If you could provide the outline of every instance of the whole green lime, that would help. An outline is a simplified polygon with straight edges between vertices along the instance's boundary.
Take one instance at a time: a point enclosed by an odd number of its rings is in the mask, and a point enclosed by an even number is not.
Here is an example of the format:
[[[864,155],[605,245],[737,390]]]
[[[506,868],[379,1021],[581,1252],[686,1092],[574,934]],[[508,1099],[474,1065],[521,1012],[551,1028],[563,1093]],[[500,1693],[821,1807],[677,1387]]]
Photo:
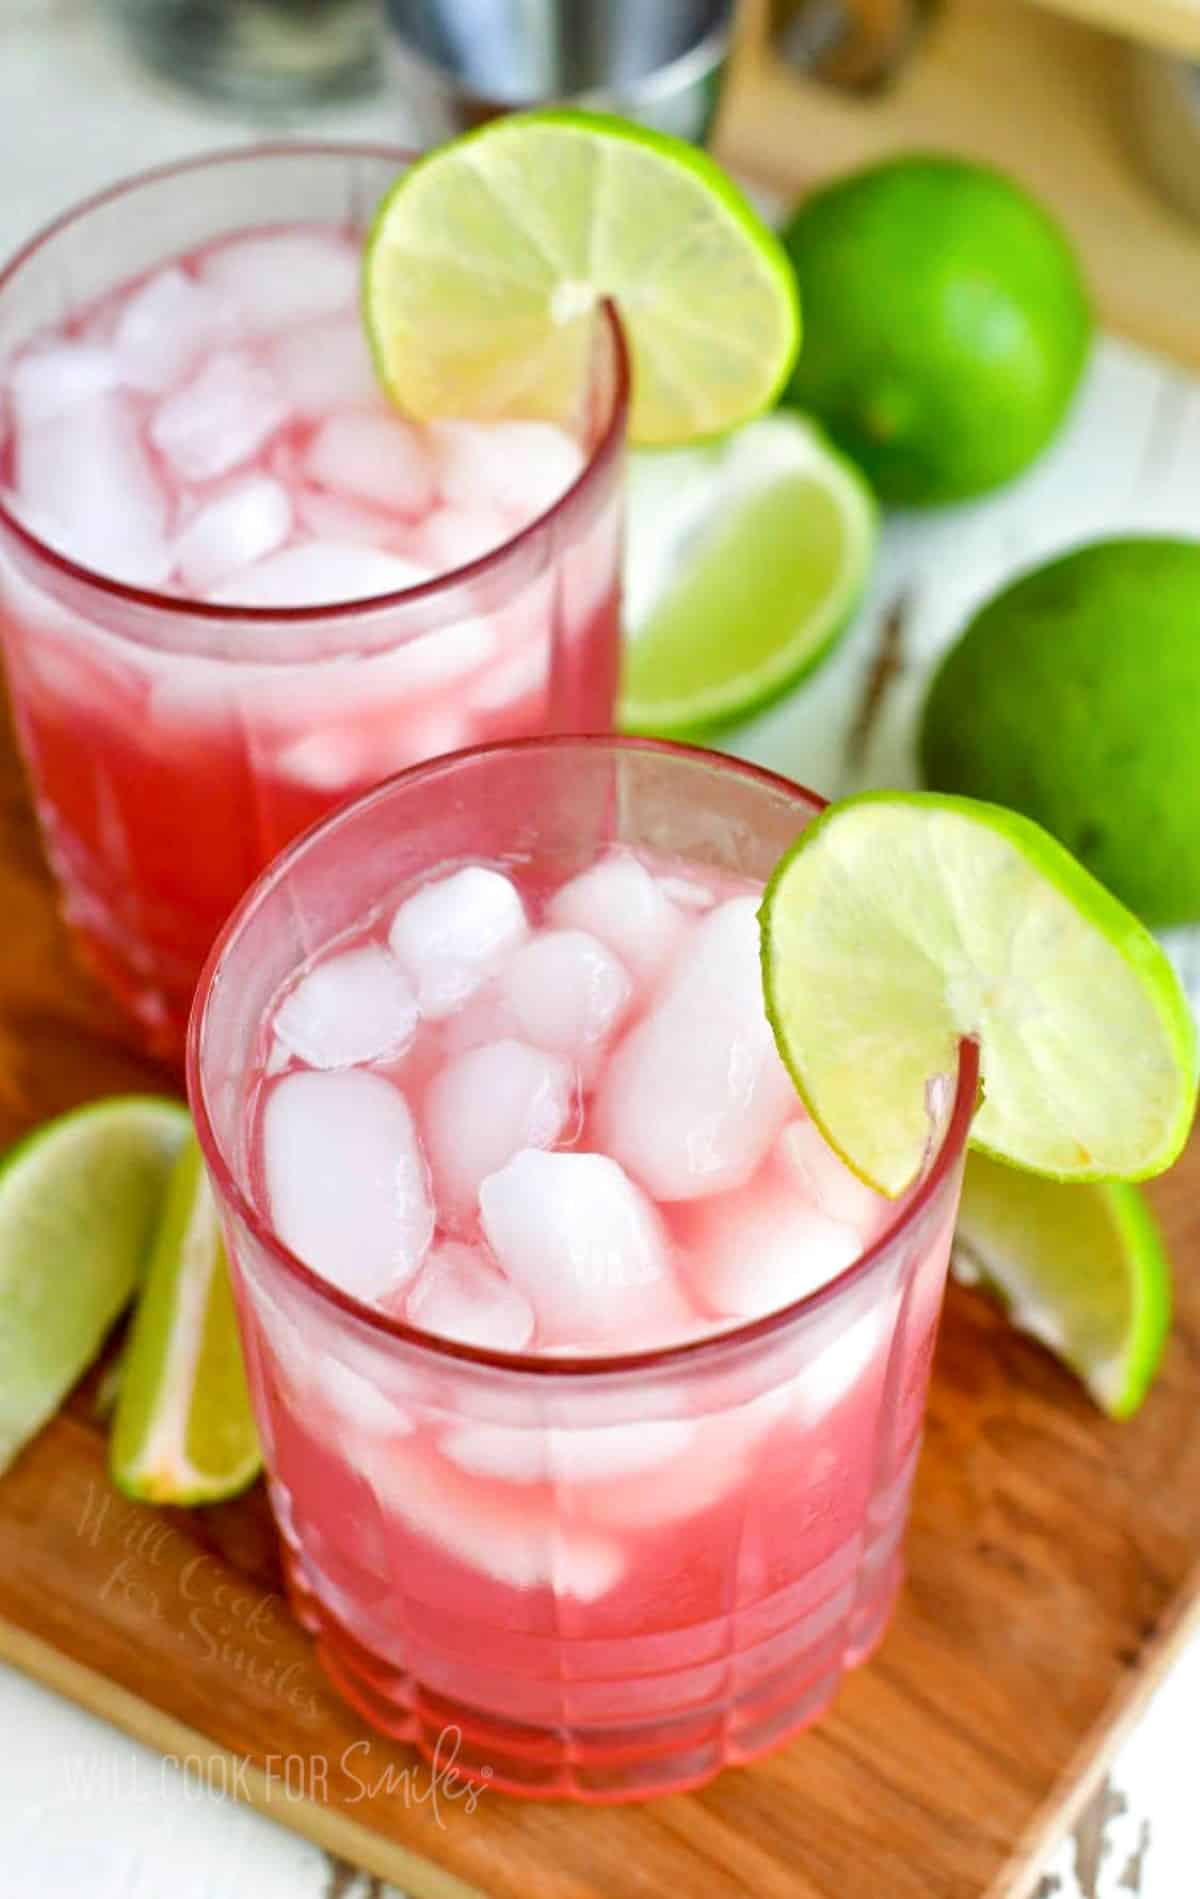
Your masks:
[[[798,278],[805,315],[805,342],[786,398],[813,413],[886,501],[904,504],[946,502],[989,489],[1016,475],[1048,445],[1065,416],[1086,361],[1092,326],[1088,297],[1072,246],[1052,216],[1011,179],[989,168],[951,157],[910,156],[866,168],[814,193],[795,213],[782,234]]]
[[[1029,573],[993,597],[971,621],[936,673],[924,706],[919,744],[922,771],[929,786],[1007,805],[1042,823],[1149,925],[1166,926],[1200,919],[1200,543],[1166,538],[1125,538],[1090,544]]]

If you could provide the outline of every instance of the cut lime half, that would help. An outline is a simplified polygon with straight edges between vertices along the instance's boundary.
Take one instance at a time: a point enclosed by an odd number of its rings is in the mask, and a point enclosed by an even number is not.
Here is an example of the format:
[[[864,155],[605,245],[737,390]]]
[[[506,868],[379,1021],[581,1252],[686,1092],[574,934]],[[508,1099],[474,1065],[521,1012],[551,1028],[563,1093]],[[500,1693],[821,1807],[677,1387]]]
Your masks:
[[[845,629],[870,573],[876,537],[876,508],[864,481],[813,426],[798,418],[777,414],[757,420],[713,447],[642,452],[633,457],[628,490],[627,643],[620,723],[626,730],[660,736],[690,736],[723,727],[764,705],[822,660]]]
[[[902,1193],[920,1171],[930,1133],[925,1091],[931,1078],[954,1072],[961,1038],[979,1042],[982,1098],[971,1131],[975,1144],[1016,1165],[1060,1179],[1144,1178],[1168,1167],[1188,1135],[1196,1099],[1196,1039],[1190,1011],[1170,964],[1148,931],[1040,827],[1011,811],[957,797],[881,792],[836,802],[805,830],[773,874],[761,910],[766,1003],[779,1048],[809,1109],[835,1148],[863,1178],[891,1197]]]
[[[768,408],[787,380],[799,345],[799,311],[794,275],[780,242],[712,159],[681,141],[598,114],[552,110],[499,119],[429,154],[400,177],[377,210],[364,258],[363,309],[380,377],[400,407],[418,417],[523,417],[564,421],[575,413],[591,359],[594,314],[602,299],[614,299],[630,340],[634,373],[630,439],[645,444],[675,444],[724,432]]]
[[[40,1128],[11,1151],[0,1167],[0,1471],[44,1424],[99,1351],[106,1334],[135,1289],[150,1250],[171,1163],[190,1127],[181,1103],[153,1097],[122,1097],[79,1108]]]
[[[249,1401],[229,1277],[215,1208],[196,1142],[191,1139],[180,1156],[170,1179],[165,1208],[126,1355],[110,1448],[110,1469],[115,1483],[129,1496],[148,1502],[194,1505],[223,1499],[245,1488],[259,1472],[261,1457]]]
[[[1102,1409],[1119,1419],[1138,1409],[1161,1361],[1170,1317],[1170,1271],[1162,1239],[1142,1192],[1129,1183],[1063,1184],[1018,1171],[977,1152],[968,1154],[955,1247],[954,1274],[967,1282],[979,1282],[1001,1300],[1014,1324],[1036,1337],[1077,1373]]]

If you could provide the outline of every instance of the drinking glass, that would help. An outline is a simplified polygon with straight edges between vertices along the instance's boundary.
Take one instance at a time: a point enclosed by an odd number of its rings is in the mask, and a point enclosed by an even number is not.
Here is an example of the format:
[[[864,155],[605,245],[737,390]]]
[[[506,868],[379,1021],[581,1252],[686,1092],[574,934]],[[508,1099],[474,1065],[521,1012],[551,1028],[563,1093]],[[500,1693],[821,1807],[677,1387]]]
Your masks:
[[[258,1187],[253,1132],[255,1094],[264,1074],[262,1025],[283,982],[392,894],[463,860],[514,864],[523,880],[553,888],[619,843],[760,882],[821,803],[798,786],[726,757],[653,742],[598,737],[523,741],[463,754],[404,773],[314,829],[266,872],[226,926],[201,981],[189,1036],[189,1089],[195,1121],[220,1208],[290,1596],[331,1680],[371,1723],[434,1756],[445,1730],[454,1730],[458,1770],[519,1794],[604,1802],[680,1790],[774,1746],[821,1716],[843,1677],[881,1639],[901,1580],[901,1551],[978,1071],[974,1045],[964,1044],[957,1076],[943,1079],[926,1172],[867,1251],[822,1289],[773,1314],[681,1346],[601,1357],[532,1356],[478,1348],[433,1336],[361,1302],[309,1270],[278,1238]]]
[[[505,736],[612,728],[619,660],[618,602],[628,364],[616,314],[606,306],[598,326],[589,388],[581,393],[577,428],[586,465],[553,507],[483,558],[404,592],[294,610],[231,607],[144,590],[104,576],[50,547],[0,496],[0,628],[17,731],[65,916],[89,962],[122,1001],[151,1053],[179,1057],[194,984],[214,936],[239,895],[285,843],[344,798],[425,757]],[[304,221],[360,231],[406,159],[388,148],[284,144],[224,153],[145,174],[97,196],[40,233],[0,274],[0,363],[47,326],[57,326],[118,284],[222,234]],[[438,648],[483,621],[535,667],[428,711]],[[0,419],[0,476],[9,450]]]

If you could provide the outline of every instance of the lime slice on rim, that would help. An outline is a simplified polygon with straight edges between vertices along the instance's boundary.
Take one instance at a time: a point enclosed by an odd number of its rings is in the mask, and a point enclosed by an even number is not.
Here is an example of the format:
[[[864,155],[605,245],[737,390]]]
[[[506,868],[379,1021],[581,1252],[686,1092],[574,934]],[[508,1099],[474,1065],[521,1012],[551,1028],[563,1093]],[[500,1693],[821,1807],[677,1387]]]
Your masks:
[[[1064,1184],[1021,1172],[976,1152],[967,1159],[955,1246],[954,1271],[958,1279],[980,1283],[1001,1300],[1014,1324],[1033,1335],[1078,1373],[1101,1408],[1117,1419],[1127,1417],[1139,1407],[1159,1366],[1168,1331],[1171,1304],[1170,1271],[1162,1239],[1143,1195],[1130,1183]]]
[[[723,432],[768,408],[788,379],[797,351],[800,325],[794,273],[778,240],[712,159],[685,143],[600,114],[548,110],[497,120],[437,150],[404,172],[380,204],[367,240],[363,281],[363,313],[381,379],[401,408],[416,416],[570,418],[586,383],[597,303],[615,300],[630,340],[634,370],[630,439],[645,444],[675,444]]]
[[[715,447],[652,451],[633,456],[627,498],[629,540],[625,674],[620,716],[624,730],[662,736],[689,736],[726,725],[764,705],[822,660],[845,629],[870,571],[876,536],[876,504],[862,479],[815,428],[798,418],[775,414],[752,423]]]
[[[151,1245],[171,1162],[190,1126],[184,1106],[168,1099],[130,1096],[84,1106],[45,1125],[12,1149],[0,1170],[0,1471],[55,1412],[65,1395],[96,1356],[108,1330],[136,1288]]]
[[[1009,810],[947,795],[881,792],[836,802],[805,830],[772,875],[761,910],[765,998],[778,1046],[813,1117],[848,1164],[877,1189],[895,1198],[917,1177],[929,1137],[927,1081],[954,1072],[960,1038],[974,1037],[980,1048],[981,1100],[971,1132],[975,1144],[1016,1165],[1061,1179],[1144,1178],[1169,1166],[1187,1137],[1196,1098],[1196,1036],[1187,1002],[1162,950],[1142,925],[1039,826]]]
[[[216,1501],[242,1491],[260,1471],[261,1456],[248,1395],[230,1283],[216,1213],[197,1144],[190,1139],[171,1174],[164,1211],[125,1360],[110,1449],[110,1472],[119,1489],[139,1500],[187,1505]]]

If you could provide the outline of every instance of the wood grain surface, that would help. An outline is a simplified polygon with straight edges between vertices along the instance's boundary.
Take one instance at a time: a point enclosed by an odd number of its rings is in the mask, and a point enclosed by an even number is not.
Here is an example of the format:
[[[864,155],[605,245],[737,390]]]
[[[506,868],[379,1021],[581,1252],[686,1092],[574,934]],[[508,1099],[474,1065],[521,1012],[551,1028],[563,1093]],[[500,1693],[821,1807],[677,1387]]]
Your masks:
[[[909,1550],[909,1579],[893,1629],[875,1663],[850,1679],[834,1712],[817,1730],[758,1766],[728,1773],[700,1792],[643,1806],[598,1810],[523,1804],[484,1792],[471,1812],[405,1750],[368,1735],[325,1686],[280,1596],[273,1532],[262,1493],[201,1513],[151,1511],[118,1498],[107,1486],[91,1379],[0,1482],[0,1654],[170,1755],[205,1763],[206,1775],[332,1850],[426,1899],[619,1899],[699,1893],[722,1899],[1019,1899],[1196,1614],[1200,1593],[1200,1276],[1183,1269],[1168,1367],[1141,1417],[1124,1428],[1105,1423],[1040,1348],[1011,1333],[979,1297],[954,1289],[943,1328]],[[124,1051],[114,1018],[76,971],[56,917],[19,772],[6,736],[0,744],[0,1138],[96,1093],[171,1082]],[[1179,1261],[1194,1267],[1200,1242],[1200,1145],[1154,1193]]]
[[[1194,58],[1200,56],[1200,4],[1195,0],[1036,0],[1037,4],[1091,22],[1120,34]]]
[[[887,89],[861,97],[799,76],[774,55],[767,44],[769,0],[743,0],[735,68],[719,121],[718,149],[726,162],[788,198],[853,166],[910,148],[949,151],[996,163],[1017,176],[1057,213],[1079,247],[1105,326],[1194,365],[1200,364],[1200,228],[1161,199],[1138,154],[1132,123],[1129,43],[1075,19],[1020,0],[943,0],[910,60]],[[1200,7],[1155,5],[1153,0],[1122,0],[1124,11],[1195,18],[1200,52]],[[1102,0],[1071,0],[1071,14],[1103,11]]]

